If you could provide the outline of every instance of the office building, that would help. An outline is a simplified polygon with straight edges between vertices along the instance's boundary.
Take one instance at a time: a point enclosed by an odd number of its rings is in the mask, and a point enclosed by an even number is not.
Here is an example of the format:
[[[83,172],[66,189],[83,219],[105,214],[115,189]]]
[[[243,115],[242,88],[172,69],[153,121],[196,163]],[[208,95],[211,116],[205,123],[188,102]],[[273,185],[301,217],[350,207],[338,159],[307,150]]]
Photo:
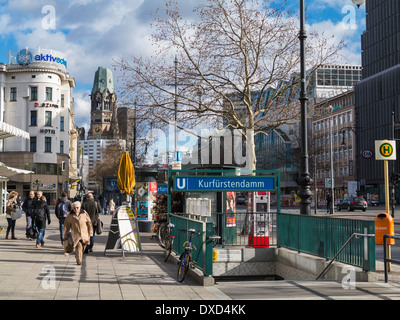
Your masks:
[[[370,154],[375,152],[375,140],[393,139],[392,112],[394,112],[396,123],[400,122],[400,30],[400,4],[398,0],[389,0],[385,1],[375,0],[366,0],[366,29],[362,35],[361,41],[362,49],[362,80],[355,86],[355,115],[356,143],[357,178],[360,193],[370,193],[379,192],[381,201],[384,197],[383,161],[376,161],[374,156],[366,157],[362,154]],[[400,172],[399,160],[390,162],[390,171]],[[394,139],[400,138],[400,133],[396,124]]]

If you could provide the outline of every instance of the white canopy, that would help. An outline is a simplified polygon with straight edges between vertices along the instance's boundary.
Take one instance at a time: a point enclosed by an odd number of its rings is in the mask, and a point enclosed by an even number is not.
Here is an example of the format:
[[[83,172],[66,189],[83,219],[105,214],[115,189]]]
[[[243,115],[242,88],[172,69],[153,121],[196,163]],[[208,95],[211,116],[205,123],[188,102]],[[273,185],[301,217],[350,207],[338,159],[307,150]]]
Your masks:
[[[0,122],[0,139],[3,139],[11,137],[20,137],[26,139],[30,139],[30,137],[29,133],[11,125],[4,122]]]
[[[30,174],[35,172],[31,171],[20,169],[15,168],[7,166],[4,163],[0,162],[0,177],[8,178],[18,174]]]

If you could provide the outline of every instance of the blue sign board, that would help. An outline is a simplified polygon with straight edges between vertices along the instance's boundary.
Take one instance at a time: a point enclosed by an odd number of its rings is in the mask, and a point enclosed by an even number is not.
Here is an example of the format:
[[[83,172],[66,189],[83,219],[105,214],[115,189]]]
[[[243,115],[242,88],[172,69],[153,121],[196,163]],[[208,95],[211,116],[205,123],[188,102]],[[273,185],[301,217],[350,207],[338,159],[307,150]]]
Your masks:
[[[157,193],[168,193],[168,185],[157,185]]]
[[[178,192],[199,191],[217,191],[215,192],[224,191],[275,191],[275,178],[273,177],[235,177],[213,177],[209,176],[197,177],[190,177],[174,176],[174,183],[173,190]]]

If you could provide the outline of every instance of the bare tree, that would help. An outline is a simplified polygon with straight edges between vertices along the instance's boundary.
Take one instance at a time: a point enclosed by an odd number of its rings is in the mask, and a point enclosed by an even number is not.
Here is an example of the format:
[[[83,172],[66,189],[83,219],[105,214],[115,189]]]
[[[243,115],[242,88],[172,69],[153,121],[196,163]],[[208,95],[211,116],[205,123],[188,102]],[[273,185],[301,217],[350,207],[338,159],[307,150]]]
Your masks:
[[[116,140],[111,143],[101,150],[103,160],[96,163],[95,167],[89,169],[89,180],[94,181],[100,189],[103,189],[103,176],[118,176],[118,171],[119,165],[122,153],[125,151],[118,140]]]
[[[256,169],[254,135],[261,133],[268,134],[280,125],[299,122],[298,90],[299,84],[298,70],[299,66],[298,18],[295,13],[285,10],[286,2],[277,4],[269,0],[206,0],[194,10],[194,17],[184,18],[176,1],[168,0],[163,10],[159,10],[152,24],[153,31],[152,40],[155,50],[152,57],[132,57],[132,59],[118,58],[116,67],[121,69],[125,91],[134,95],[139,107],[158,121],[168,122],[176,118],[181,127],[190,128],[201,125],[217,128],[229,127],[240,130],[247,138],[248,169]],[[343,45],[342,41],[336,43],[320,34],[309,33],[306,55],[309,67],[326,62],[337,54]]]

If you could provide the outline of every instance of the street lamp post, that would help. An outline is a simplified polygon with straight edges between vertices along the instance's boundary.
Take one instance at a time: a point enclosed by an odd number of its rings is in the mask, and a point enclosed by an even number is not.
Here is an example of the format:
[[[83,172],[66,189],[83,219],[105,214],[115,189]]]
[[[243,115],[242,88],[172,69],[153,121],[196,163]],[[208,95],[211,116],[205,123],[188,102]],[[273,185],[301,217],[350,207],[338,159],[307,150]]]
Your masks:
[[[329,125],[329,135],[330,155],[330,162],[331,190],[331,203],[330,214],[334,214],[334,174],[333,155],[333,150],[332,131],[332,127],[333,123],[332,119],[333,113],[333,108],[332,106],[328,106],[328,112],[330,112],[330,115],[328,119]]]
[[[305,13],[304,0],[300,0],[300,31],[298,37],[300,41],[300,68],[301,86],[300,91],[301,119],[301,165],[299,175],[297,182],[299,186],[299,192],[298,194],[301,199],[300,210],[300,214],[307,215],[311,215],[311,199],[312,193],[310,189],[312,182],[309,172],[308,137],[307,120],[307,109],[306,82],[305,57],[305,41],[307,37],[305,29]]]

